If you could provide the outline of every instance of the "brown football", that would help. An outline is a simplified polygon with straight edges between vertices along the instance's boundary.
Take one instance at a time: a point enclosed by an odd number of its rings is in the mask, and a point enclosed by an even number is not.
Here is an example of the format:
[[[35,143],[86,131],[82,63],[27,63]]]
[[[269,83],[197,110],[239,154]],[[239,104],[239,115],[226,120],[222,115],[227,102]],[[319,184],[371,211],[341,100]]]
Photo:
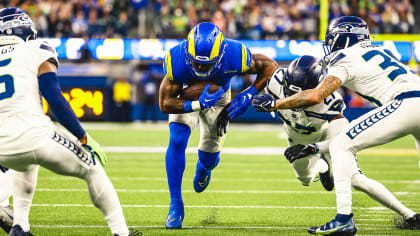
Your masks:
[[[208,91],[209,93],[213,93],[217,91],[220,87],[220,86],[213,82],[208,80],[197,80],[190,84],[182,90],[180,94],[180,98],[191,101],[199,100],[198,99],[200,96],[206,85],[206,84],[210,84],[209,90]]]

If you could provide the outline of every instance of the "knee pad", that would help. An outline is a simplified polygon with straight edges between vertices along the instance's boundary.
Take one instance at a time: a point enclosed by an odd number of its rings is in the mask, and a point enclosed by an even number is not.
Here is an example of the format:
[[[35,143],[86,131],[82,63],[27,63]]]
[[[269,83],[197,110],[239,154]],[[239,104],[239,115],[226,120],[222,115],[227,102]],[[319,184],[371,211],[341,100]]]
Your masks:
[[[173,122],[169,124],[170,136],[169,145],[173,148],[178,151],[181,151],[186,149],[189,137],[191,132],[190,128],[187,125],[179,123]]]

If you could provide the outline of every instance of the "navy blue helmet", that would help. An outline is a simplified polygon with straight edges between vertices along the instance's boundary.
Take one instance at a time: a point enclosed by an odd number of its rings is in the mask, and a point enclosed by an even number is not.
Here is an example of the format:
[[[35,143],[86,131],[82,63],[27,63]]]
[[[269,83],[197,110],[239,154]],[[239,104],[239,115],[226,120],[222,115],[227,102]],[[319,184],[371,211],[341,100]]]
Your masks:
[[[224,50],[226,45],[222,31],[215,25],[211,23],[207,22],[203,22],[194,27],[189,33],[185,47],[186,55],[186,62],[189,69],[196,78],[201,79],[207,79],[214,75],[221,67],[221,61],[224,54]]]
[[[359,17],[353,16],[344,16],[335,19],[331,22],[326,33],[324,44],[324,51],[326,55],[337,50],[346,48],[351,46],[359,42],[363,41],[370,40],[370,35],[367,23]]]
[[[284,92],[285,96],[291,96],[296,93],[300,92],[304,90],[311,89],[315,88],[318,84],[320,80],[322,73],[322,64],[321,60],[315,57],[307,55],[304,55],[292,61],[288,67],[283,80],[284,86]]]
[[[18,8],[4,8],[0,10],[0,45],[16,44],[19,43],[26,42],[30,40],[35,40],[37,32],[34,27],[32,20],[30,18],[25,12]]]

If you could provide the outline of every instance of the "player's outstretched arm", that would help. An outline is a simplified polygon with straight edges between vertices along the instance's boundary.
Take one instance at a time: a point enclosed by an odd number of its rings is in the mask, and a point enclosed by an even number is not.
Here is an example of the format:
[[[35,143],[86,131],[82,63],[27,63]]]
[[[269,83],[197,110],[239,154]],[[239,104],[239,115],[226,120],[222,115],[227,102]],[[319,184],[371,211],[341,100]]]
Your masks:
[[[218,100],[222,97],[225,92],[221,86],[217,91],[213,93],[209,93],[209,89],[210,85],[208,83],[203,90],[198,100],[194,101],[188,101],[177,97],[180,93],[182,88],[182,84],[171,80],[168,80],[165,75],[160,86],[159,93],[159,105],[162,112],[171,114],[186,113],[206,109],[216,104]]]
[[[74,135],[78,138],[82,145],[95,156],[98,158],[103,165],[107,163],[108,159],[105,153],[96,141],[90,136],[89,136],[81,126],[79,121],[68,103],[62,95],[61,91],[56,74],[57,70],[57,66],[49,61],[44,61],[40,66],[38,72],[38,80],[39,88],[43,97],[47,100],[51,110],[54,114],[58,122],[62,125]]]
[[[320,103],[327,97],[330,95],[341,86],[341,80],[334,76],[330,75],[320,83],[316,88],[312,89],[305,90],[301,92],[297,93],[292,96],[281,99],[277,99],[274,108],[269,111],[274,111],[278,109],[287,109],[304,108]]]
[[[278,70],[278,65],[275,61],[268,57],[264,55],[260,54],[254,54],[249,68],[245,73],[252,74],[257,74],[256,80],[254,82],[251,86],[244,90],[233,99],[228,108],[227,111],[231,120],[242,114],[246,111],[253,97],[260,91],[265,87],[267,81],[277,68]]]

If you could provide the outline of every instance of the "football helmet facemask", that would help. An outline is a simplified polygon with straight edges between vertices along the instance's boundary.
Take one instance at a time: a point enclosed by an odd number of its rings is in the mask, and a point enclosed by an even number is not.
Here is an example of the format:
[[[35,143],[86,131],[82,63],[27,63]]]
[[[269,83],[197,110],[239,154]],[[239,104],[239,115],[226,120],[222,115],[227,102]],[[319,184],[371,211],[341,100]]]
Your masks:
[[[28,15],[19,8],[4,8],[0,10],[0,46],[5,45],[21,43],[26,42],[30,40],[35,40],[37,32],[32,21]]]
[[[318,84],[321,78],[322,74],[322,62],[317,58],[312,56],[304,55],[292,61],[288,67],[283,80],[283,84],[284,92],[285,96],[291,96],[295,94],[304,90],[315,88]]]
[[[203,22],[194,27],[190,32],[187,39],[185,47],[186,55],[186,62],[191,73],[198,79],[207,79],[214,75],[221,67],[221,61],[223,57],[226,44],[225,43],[223,34],[217,26],[211,23]]]
[[[324,44],[324,51],[325,55],[329,55],[330,53],[340,49],[344,49],[362,41],[370,41],[370,35],[367,23],[359,17],[353,16],[344,16],[335,19],[331,22],[326,33]]]

